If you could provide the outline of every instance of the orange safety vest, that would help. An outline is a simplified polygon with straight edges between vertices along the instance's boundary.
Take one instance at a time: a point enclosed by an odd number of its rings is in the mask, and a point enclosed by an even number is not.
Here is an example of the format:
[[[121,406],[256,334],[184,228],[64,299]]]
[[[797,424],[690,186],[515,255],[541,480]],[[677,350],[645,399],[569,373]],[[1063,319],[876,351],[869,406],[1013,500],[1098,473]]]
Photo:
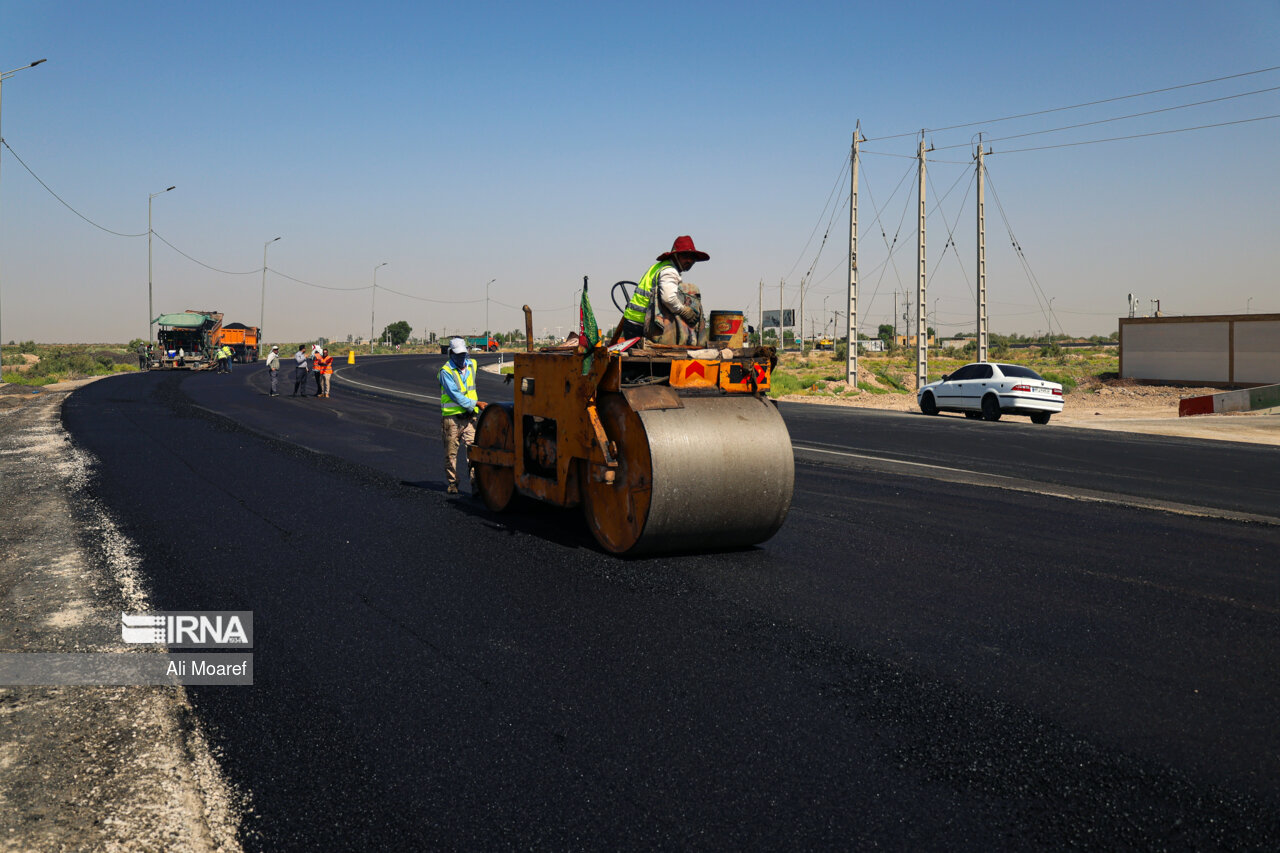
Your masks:
[[[333,370],[332,366],[333,356],[316,356],[314,359],[314,368],[323,374],[332,374]]]

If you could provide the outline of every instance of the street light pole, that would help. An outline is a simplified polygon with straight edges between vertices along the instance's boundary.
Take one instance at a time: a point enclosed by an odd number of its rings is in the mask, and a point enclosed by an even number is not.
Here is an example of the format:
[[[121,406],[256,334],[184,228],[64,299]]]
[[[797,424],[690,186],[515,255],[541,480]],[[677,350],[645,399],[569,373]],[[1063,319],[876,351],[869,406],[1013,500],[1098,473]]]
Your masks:
[[[267,267],[267,249],[272,243],[282,239],[279,236],[264,243],[264,251],[262,281],[260,316],[260,324],[258,330],[259,347],[261,345],[264,332],[265,308],[265,286]]]
[[[386,261],[377,265],[373,269],[373,284],[372,291],[371,314],[370,353],[372,356],[374,341],[374,332],[375,324],[374,317],[376,310],[376,278],[378,269],[382,266],[388,265]]]
[[[6,72],[0,73],[0,92],[2,92],[2,87],[3,81],[19,71],[36,66],[46,61],[45,59],[40,59],[29,64]],[[0,349],[0,371],[2,371],[2,349]],[[4,137],[0,135],[0,141]],[[0,160],[2,160],[2,154],[0,154]]]
[[[487,336],[491,334],[491,330],[489,326],[489,286],[497,279],[495,278],[486,283],[486,317],[484,334]]]
[[[149,297],[148,328],[147,339],[148,343],[152,343],[152,326],[155,316],[153,308],[152,248],[152,200],[157,196],[173,190],[176,186],[171,186],[165,190],[150,194],[148,200],[148,289]]]

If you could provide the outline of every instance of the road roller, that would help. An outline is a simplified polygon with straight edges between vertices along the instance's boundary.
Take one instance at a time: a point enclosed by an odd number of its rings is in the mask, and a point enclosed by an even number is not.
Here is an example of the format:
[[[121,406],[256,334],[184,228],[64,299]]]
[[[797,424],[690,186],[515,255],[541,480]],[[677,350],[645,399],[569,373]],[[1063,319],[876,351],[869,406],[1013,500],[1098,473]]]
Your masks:
[[[781,528],[789,509],[794,489],[794,459],[789,434],[776,405],[766,396],[777,357],[774,348],[702,349],[655,345],[642,340],[632,344],[532,348],[514,356],[514,402],[488,405],[480,415],[475,441],[468,453],[479,495],[489,510],[505,511],[518,494],[563,507],[582,506],[590,530],[603,549],[621,555],[718,550],[749,546],[767,540]]]

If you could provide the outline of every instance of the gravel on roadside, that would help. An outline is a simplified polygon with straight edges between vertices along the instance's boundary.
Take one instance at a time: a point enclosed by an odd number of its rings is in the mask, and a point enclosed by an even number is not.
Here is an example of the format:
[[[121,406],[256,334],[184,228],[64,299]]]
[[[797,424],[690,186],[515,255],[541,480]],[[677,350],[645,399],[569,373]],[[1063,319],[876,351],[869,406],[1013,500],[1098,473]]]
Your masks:
[[[182,687],[0,687],[0,850],[239,851],[238,825],[247,801],[226,782]],[[37,392],[5,385],[0,396],[0,653],[130,651],[120,638],[120,613],[148,610],[147,591],[131,544],[103,509],[86,496],[85,487],[93,475],[93,458],[73,445],[61,424],[61,404],[69,392],[63,385]]]

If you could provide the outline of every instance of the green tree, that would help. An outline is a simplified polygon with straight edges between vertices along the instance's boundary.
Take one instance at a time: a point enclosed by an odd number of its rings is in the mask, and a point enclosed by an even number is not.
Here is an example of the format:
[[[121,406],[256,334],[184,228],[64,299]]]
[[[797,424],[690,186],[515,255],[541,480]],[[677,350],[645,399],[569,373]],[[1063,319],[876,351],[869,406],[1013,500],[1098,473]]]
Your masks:
[[[412,328],[406,321],[401,320],[390,324],[384,329],[382,339],[389,341],[393,345],[400,345],[406,342],[411,334]]]
[[[877,336],[884,343],[886,348],[890,348],[893,346],[894,326],[891,324],[879,324]]]

